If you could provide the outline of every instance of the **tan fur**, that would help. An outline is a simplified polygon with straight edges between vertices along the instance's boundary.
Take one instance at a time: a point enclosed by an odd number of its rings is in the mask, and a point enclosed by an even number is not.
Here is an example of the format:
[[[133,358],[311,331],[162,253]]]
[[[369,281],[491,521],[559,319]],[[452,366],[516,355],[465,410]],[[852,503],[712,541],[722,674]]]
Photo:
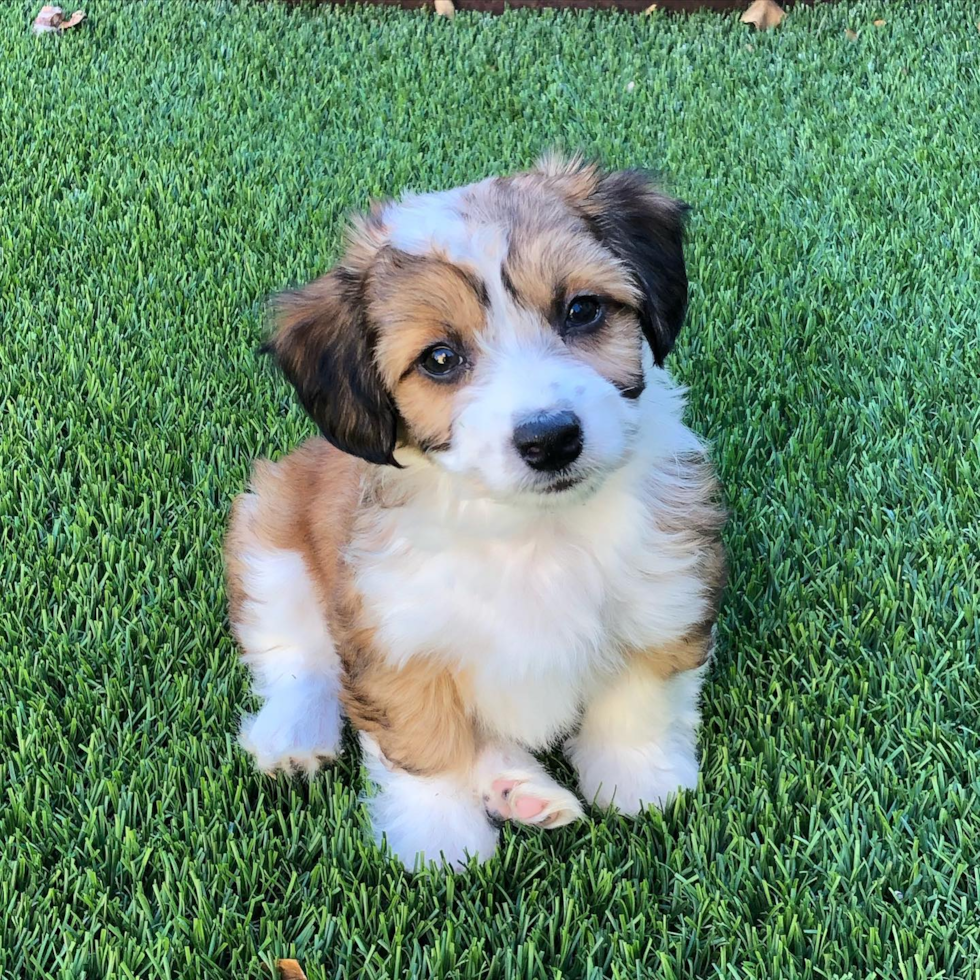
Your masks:
[[[359,630],[356,642],[344,644],[348,652],[346,679],[343,700],[345,711],[356,728],[373,736],[389,764],[415,774],[426,775],[448,772],[464,772],[472,766],[478,745],[475,727],[464,706],[454,677],[448,670],[418,657],[401,668],[390,667],[370,646],[372,630]],[[349,656],[356,648],[358,656]]]
[[[558,290],[567,300],[579,293],[599,293],[625,305],[637,302],[637,294],[626,270],[610,253],[595,242],[583,237],[578,223],[565,212],[565,219],[561,226],[547,225],[543,228],[524,231],[513,239],[505,268],[523,301],[549,315]]]
[[[465,355],[474,357],[480,331],[485,321],[485,311],[475,291],[472,278],[452,263],[436,258],[413,256],[387,249],[381,252],[368,282],[368,302],[373,320],[386,326],[379,337],[375,355],[384,383],[391,390],[402,417],[406,420],[410,442],[426,444],[441,444],[449,439],[456,386],[435,381],[412,368],[420,354],[436,343],[449,341]]]
[[[423,446],[440,445],[446,444],[450,440],[453,411],[453,390],[451,386],[438,384],[415,373],[398,383],[396,391],[396,401],[404,417],[411,419],[410,430],[404,441]]]
[[[546,183],[563,197],[577,204],[587,201],[595,192],[598,186],[600,177],[598,168],[578,155],[567,157],[557,153],[547,153],[540,160],[530,175],[519,175],[516,179],[521,182],[531,183],[539,174],[546,179]]]
[[[636,652],[633,659],[636,664],[644,666],[660,679],[666,679],[677,673],[701,667],[709,660],[711,653],[711,642],[710,635],[702,637],[679,640],[664,646]]]
[[[625,387],[635,384],[642,375],[642,346],[634,315],[620,310],[611,312],[598,335],[584,337],[572,341],[579,356],[588,363],[600,374],[615,384]]]

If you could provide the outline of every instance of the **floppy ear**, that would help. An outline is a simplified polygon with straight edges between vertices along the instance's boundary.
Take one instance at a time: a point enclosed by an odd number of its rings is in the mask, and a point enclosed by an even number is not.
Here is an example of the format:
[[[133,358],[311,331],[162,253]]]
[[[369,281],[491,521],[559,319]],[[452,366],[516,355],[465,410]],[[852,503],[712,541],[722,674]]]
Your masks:
[[[690,206],[659,193],[649,175],[637,170],[624,170],[598,176],[593,191],[584,203],[584,208],[599,237],[631,270],[641,291],[641,325],[659,367],[673,347],[682,325],[687,308],[688,284],[683,252],[684,217]]]
[[[360,276],[341,266],[300,290],[281,294],[274,303],[278,328],[264,349],[274,354],[282,370],[297,392],[301,403],[327,440],[344,452],[377,464],[398,465],[394,459],[398,415],[392,399],[374,363],[375,338],[365,315]]]

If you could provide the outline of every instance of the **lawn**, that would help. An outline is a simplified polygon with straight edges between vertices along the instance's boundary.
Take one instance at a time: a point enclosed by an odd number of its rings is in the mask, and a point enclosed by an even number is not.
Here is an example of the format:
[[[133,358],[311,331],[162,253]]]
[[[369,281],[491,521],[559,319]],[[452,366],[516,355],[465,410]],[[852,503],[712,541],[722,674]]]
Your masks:
[[[758,36],[730,15],[678,17],[515,12],[500,18],[378,10],[316,10],[168,0],[139,6],[90,0],[87,23],[62,37],[32,37],[27,27],[40,2],[0,4],[0,727],[4,751],[0,773],[0,976],[7,978],[264,978],[279,956],[296,956],[318,978],[980,978],[980,326],[979,3],[848,3],[794,12],[777,32]],[[338,255],[345,212],[408,186],[431,189],[526,165],[554,142],[595,153],[612,165],[653,164],[694,208],[690,232],[691,310],[672,368],[690,388],[692,425],[711,439],[732,514],[727,536],[733,574],[705,705],[702,787],[636,822],[602,815],[549,835],[507,829],[500,857],[464,875],[404,874],[367,842],[356,750],[310,784],[255,775],[235,743],[236,722],[250,695],[226,625],[220,551],[224,519],[255,455],[283,454],[311,432],[284,383],[256,356],[268,293],[323,272]]]

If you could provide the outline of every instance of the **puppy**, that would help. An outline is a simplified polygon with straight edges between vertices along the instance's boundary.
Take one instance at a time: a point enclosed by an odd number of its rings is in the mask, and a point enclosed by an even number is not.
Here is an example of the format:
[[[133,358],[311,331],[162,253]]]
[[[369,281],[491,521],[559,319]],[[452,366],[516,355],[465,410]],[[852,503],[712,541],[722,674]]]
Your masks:
[[[358,731],[374,793],[368,801],[376,837],[410,868],[419,858],[457,865],[494,854],[500,819],[553,829],[582,817],[580,799],[553,779],[532,753],[563,742],[585,800],[633,814],[697,783],[698,700],[725,573],[717,488],[701,442],[682,422],[683,397],[662,368],[686,314],[687,280],[682,249],[684,205],[663,195],[639,171],[606,172],[578,160],[546,159],[528,172],[377,205],[354,225],[345,257],[331,273],[278,301],[278,328],[268,346],[322,434],[276,463],[257,462],[249,491],[236,499],[225,546],[232,623],[263,707],[242,722],[241,741],[262,771],[314,771],[340,751],[343,714]]]

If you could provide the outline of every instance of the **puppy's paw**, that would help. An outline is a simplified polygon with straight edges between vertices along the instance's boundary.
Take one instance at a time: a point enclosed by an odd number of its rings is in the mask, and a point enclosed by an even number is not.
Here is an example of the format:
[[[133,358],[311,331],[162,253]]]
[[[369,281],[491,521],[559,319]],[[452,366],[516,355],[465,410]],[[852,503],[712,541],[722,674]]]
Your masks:
[[[492,825],[472,787],[451,776],[416,776],[392,766],[371,736],[362,733],[363,760],[374,789],[365,799],[372,821],[375,838],[379,844],[385,839],[392,855],[410,871],[434,862],[446,868],[461,870],[473,857],[482,864],[496,852],[499,830]]]
[[[300,773],[311,779],[324,764],[332,761],[340,754],[342,721],[338,704],[328,703],[307,712],[297,712],[295,703],[284,704],[271,698],[257,714],[243,716],[238,742],[253,756],[256,768],[267,775]]]
[[[652,804],[661,810],[670,798],[682,790],[695,790],[698,783],[698,765],[694,748],[673,746],[667,753],[657,744],[637,746],[581,744],[573,740],[567,748],[567,754],[578,771],[581,792],[586,800],[602,808],[611,807],[628,816],[638,815]]]
[[[509,744],[491,744],[483,749],[477,763],[476,772],[478,789],[488,813],[497,821],[510,820],[529,825],[552,829],[569,824],[583,816],[582,807],[577,797],[554,780],[533,755],[517,745]]]
[[[483,794],[484,803],[491,816],[499,820],[508,820],[549,829],[554,829],[571,823],[584,816],[581,804],[574,794],[562,787],[548,776],[537,773],[524,773],[509,771],[492,780]]]

